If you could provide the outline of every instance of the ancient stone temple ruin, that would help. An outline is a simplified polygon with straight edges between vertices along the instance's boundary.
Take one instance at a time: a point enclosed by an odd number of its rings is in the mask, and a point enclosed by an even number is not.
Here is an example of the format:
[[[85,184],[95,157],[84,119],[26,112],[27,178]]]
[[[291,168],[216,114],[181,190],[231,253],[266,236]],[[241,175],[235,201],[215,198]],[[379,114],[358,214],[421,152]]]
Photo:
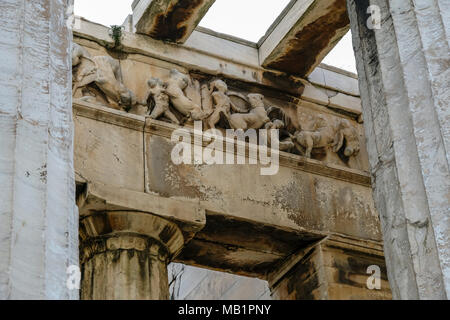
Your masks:
[[[132,13],[121,26],[106,27],[76,16],[73,31],[67,23],[70,0],[1,0],[0,5],[0,91],[0,299],[362,299],[446,299],[450,296],[449,147],[449,33],[450,9],[445,1],[337,0],[293,0],[257,44],[197,26],[215,0],[135,0]],[[320,63],[351,27],[359,76]],[[72,289],[68,280],[80,268],[81,290]],[[373,6],[379,9],[380,28],[372,28],[374,22]]]

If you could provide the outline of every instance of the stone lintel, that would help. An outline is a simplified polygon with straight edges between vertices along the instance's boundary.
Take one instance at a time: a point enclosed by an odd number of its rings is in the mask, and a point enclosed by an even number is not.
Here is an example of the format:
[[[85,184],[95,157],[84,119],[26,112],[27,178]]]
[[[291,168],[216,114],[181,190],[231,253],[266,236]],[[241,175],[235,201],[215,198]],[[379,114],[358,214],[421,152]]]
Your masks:
[[[133,23],[137,33],[148,35],[156,39],[179,43],[184,43],[190,36],[208,10],[216,0],[141,0],[133,3]]]
[[[179,126],[165,122],[127,113],[103,106],[78,100],[74,102],[74,113],[75,115],[92,119],[118,126],[128,128],[163,137],[170,139],[173,131],[179,128]],[[314,159],[310,159],[296,155],[284,152],[280,152],[280,166],[289,167],[298,170],[349,182],[367,187],[371,186],[371,180],[370,176],[367,172],[333,164],[322,162]],[[184,129],[193,133],[193,129],[186,127]],[[204,146],[209,145],[205,141]],[[245,153],[248,155],[248,148]],[[78,180],[77,181],[82,177],[77,177]]]
[[[110,211],[119,211],[123,210],[130,211],[147,212],[176,223],[185,233],[194,233],[202,229],[206,220],[204,211],[198,202],[192,201],[185,199],[183,201],[159,196],[147,193],[134,191],[105,185],[99,183],[89,182],[82,192],[78,195],[77,204],[79,208],[80,217],[84,217],[89,216],[97,212]]]
[[[206,226],[196,234],[194,239],[189,242],[180,254],[176,257],[176,261],[186,264],[240,275],[265,279],[268,271],[272,269],[300,248],[308,247],[311,243],[315,243],[327,235],[323,232],[295,229],[268,224],[256,219],[252,220],[232,216],[228,214],[219,214],[207,211]]]
[[[267,36],[260,43],[260,48],[259,53],[262,66],[296,74],[303,77],[309,75],[345,34],[349,29],[349,21],[347,13],[345,0],[298,0],[290,4],[281,17],[269,31]]]

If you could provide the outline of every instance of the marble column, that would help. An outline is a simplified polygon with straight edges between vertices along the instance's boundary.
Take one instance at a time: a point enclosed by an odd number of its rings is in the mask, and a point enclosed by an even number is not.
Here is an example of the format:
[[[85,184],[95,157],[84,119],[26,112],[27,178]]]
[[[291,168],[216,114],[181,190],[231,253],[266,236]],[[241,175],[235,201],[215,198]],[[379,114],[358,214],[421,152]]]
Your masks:
[[[75,204],[75,189],[73,159],[73,148],[71,48],[72,34],[66,16],[74,1],[65,0],[0,0],[0,239],[0,299],[76,299],[79,292],[66,286],[68,276],[66,272],[69,266],[78,266],[78,219]]]
[[[450,21],[450,2],[443,0],[347,0],[357,64],[363,109],[364,123],[371,168],[375,203],[381,218],[388,274],[394,299],[446,299],[450,297],[450,181],[449,164],[450,132],[450,57],[449,53]],[[369,19],[381,24],[368,23]]]
[[[99,212],[82,219],[80,224],[82,276],[81,287],[81,299],[88,300],[164,300],[169,298],[169,291],[167,266],[171,259],[184,246],[184,239],[182,233],[176,224],[154,215],[142,212],[123,211]]]

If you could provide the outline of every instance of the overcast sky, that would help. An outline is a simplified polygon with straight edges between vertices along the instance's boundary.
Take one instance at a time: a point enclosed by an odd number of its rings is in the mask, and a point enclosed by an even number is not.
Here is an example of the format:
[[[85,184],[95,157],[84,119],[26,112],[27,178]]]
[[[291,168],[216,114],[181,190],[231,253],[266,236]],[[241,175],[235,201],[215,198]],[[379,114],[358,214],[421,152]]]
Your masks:
[[[272,23],[290,1],[290,0],[217,0],[200,23],[200,25],[222,33],[228,34],[251,41],[256,42],[263,36]],[[127,16],[132,12],[131,7],[132,0],[75,0],[75,14],[84,17],[89,20],[106,25],[121,25]],[[355,63],[350,32],[334,49],[322,62],[356,73]]]

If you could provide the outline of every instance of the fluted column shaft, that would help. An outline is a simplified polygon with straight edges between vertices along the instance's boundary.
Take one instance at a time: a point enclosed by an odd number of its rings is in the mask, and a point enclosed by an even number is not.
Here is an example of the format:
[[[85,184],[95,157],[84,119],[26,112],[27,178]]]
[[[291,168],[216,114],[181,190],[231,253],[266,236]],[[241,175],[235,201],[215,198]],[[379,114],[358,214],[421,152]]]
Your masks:
[[[66,14],[73,3],[73,0],[0,0],[0,299],[77,299],[78,291],[66,286],[68,266],[78,267],[78,219],[75,204],[75,187],[73,162],[72,83],[71,54],[72,35]]]
[[[356,56],[368,150],[372,176],[375,203],[381,218],[388,274],[394,298],[401,299],[445,299],[450,297],[450,172],[449,167],[450,131],[450,98],[449,94],[450,64],[449,46],[450,40],[450,6],[447,0],[347,0]],[[376,23],[368,23],[369,18]]]

